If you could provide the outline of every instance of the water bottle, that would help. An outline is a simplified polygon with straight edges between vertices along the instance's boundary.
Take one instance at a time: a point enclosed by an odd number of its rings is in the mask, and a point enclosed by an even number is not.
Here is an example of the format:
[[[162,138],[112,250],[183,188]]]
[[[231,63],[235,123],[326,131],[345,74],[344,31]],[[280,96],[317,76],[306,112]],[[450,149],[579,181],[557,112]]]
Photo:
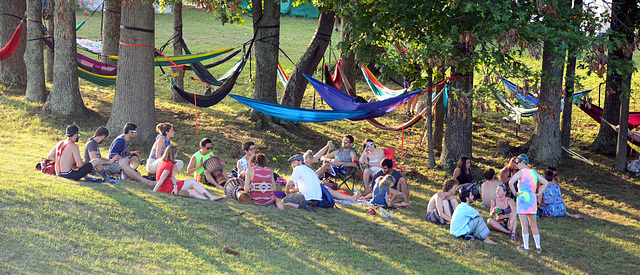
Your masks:
[[[494,219],[497,220],[499,215],[500,209],[497,205],[495,208],[494,217],[495,215]]]

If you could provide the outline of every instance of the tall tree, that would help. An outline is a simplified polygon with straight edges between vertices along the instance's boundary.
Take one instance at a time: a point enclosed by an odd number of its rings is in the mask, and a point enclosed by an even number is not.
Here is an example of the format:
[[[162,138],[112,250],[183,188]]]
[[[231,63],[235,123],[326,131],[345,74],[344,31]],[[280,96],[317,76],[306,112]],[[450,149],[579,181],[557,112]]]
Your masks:
[[[617,137],[616,160],[616,170],[623,173],[626,169],[627,159],[627,140],[629,109],[629,99],[631,91],[631,87],[632,75],[635,70],[635,65],[632,60],[633,54],[636,47],[636,33],[640,25],[638,14],[640,8],[637,1],[626,0],[622,1],[613,1],[611,14],[612,20],[611,26],[613,33],[613,39],[621,42],[616,46],[610,47],[609,60],[610,65],[616,65],[616,67],[608,67],[608,72],[607,79],[611,74],[611,78],[612,89],[621,91],[621,99],[619,119],[619,132]]]
[[[254,90],[254,99],[263,101],[276,103],[277,98],[276,94],[277,74],[278,55],[280,31],[280,0],[252,0],[253,28],[255,36],[254,55],[260,58],[256,58],[256,66]],[[262,121],[263,124],[269,122],[270,118],[263,114],[254,110],[251,115],[251,118],[256,121]]]
[[[55,10],[55,1],[47,1],[46,5],[43,10],[43,19],[47,21],[47,37],[52,39],[54,34],[55,28],[54,16]],[[46,81],[50,83],[53,82],[54,59],[54,55],[53,49],[48,49],[46,52],[46,59],[45,57],[46,68],[45,73]]]
[[[26,67],[23,57],[26,47],[26,28],[22,28],[21,37],[19,45],[10,57],[0,62],[0,83],[9,88],[20,92],[24,92],[26,87]],[[13,35],[21,20],[24,17],[26,9],[26,1],[0,1],[0,27],[0,47],[6,45]]]
[[[44,109],[53,113],[66,116],[83,116],[86,112],[86,108],[83,102],[79,89],[77,69],[76,31],[75,28],[76,22],[74,6],[77,3],[73,0],[55,0],[55,14],[54,12],[55,28],[54,39],[56,44],[55,49],[54,78],[50,94],[44,106]]]
[[[328,12],[326,13],[321,13],[318,20],[317,29],[310,43],[298,62],[294,71],[290,78],[285,91],[281,99],[281,104],[296,107],[300,107],[308,81],[302,74],[313,75],[327,48],[328,43],[331,38],[335,16],[334,12]]]
[[[561,130],[562,134],[561,141],[561,145],[568,148],[570,147],[571,133],[573,98],[575,91],[576,74],[575,73],[577,57],[579,53],[579,49],[575,44],[569,47],[567,54],[567,63],[565,76],[565,80],[564,99],[565,97],[563,108]],[[579,14],[582,10],[583,0],[573,0],[573,14]],[[579,27],[571,33],[580,36],[584,36]]]
[[[106,128],[115,133],[120,133],[123,126],[128,122],[132,122],[138,125],[138,141],[152,140],[155,135],[156,115],[155,111],[154,74],[154,21],[155,15],[152,1],[144,0],[130,0],[123,2],[121,16],[122,25],[120,37],[122,43],[119,49],[118,76],[116,83],[116,89],[110,117]]]
[[[118,53],[120,37],[121,10],[122,4],[122,0],[104,0],[103,5],[102,40],[102,62],[111,65],[116,65],[117,61],[107,57],[111,56],[118,56]]]
[[[24,55],[24,61],[26,65],[27,79],[27,86],[25,100],[33,102],[38,102],[43,103],[46,99],[45,79],[44,70],[44,56],[42,48],[42,41],[40,40],[43,36],[42,21],[42,4],[41,0],[29,0],[27,3],[27,11],[28,17],[27,26],[27,42],[26,51]]]
[[[173,13],[174,37],[173,54],[177,56],[183,54],[182,43],[177,43],[178,39],[182,39],[183,29],[182,4],[182,0],[174,2],[172,11]],[[174,85],[178,86],[180,89],[184,89],[184,72],[178,68],[173,68],[172,71],[173,73]],[[187,102],[180,95],[177,91],[173,91],[172,98],[175,102]]]

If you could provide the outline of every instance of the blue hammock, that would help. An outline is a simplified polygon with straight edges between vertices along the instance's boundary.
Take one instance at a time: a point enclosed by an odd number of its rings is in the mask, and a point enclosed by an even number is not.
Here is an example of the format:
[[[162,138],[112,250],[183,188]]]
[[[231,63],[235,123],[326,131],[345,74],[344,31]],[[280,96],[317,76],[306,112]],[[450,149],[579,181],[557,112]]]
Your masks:
[[[384,115],[392,111],[401,104],[411,99],[423,91],[421,89],[408,94],[405,94],[379,101],[373,102],[360,102],[355,98],[320,81],[310,76],[303,74],[328,105],[334,110],[339,111],[361,110],[370,111],[362,116],[348,118],[353,121],[379,117]]]
[[[369,111],[363,110],[340,111],[320,110],[314,110],[294,107],[256,100],[236,95],[229,94],[229,96],[241,103],[247,106],[270,116],[285,120],[292,121],[293,123],[304,122],[321,122],[345,119],[363,115]]]
[[[516,93],[515,97],[521,105],[525,108],[530,109],[535,108],[538,104],[539,100],[530,93],[527,93],[527,95],[523,95],[520,93]],[[517,85],[502,77],[501,80],[510,93],[515,93],[519,88]],[[579,99],[588,94],[592,90],[587,90],[582,92],[573,94],[573,99],[572,103],[576,105],[580,103]],[[561,101],[561,109],[564,105],[564,97]]]

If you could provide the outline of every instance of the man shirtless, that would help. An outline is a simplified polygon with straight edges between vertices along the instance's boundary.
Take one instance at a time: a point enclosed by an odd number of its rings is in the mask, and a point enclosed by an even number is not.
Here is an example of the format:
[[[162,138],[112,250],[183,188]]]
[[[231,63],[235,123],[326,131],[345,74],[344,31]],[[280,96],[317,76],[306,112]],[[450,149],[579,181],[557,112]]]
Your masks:
[[[68,179],[75,180],[79,180],[84,177],[93,170],[94,165],[98,165],[99,161],[86,161],[81,158],[78,145],[76,143],[79,139],[79,128],[75,125],[69,125],[66,130],[66,139],[59,142],[52,148],[47,157],[48,160],[55,162],[55,169],[56,175]],[[78,168],[77,170],[73,170],[74,166]]]

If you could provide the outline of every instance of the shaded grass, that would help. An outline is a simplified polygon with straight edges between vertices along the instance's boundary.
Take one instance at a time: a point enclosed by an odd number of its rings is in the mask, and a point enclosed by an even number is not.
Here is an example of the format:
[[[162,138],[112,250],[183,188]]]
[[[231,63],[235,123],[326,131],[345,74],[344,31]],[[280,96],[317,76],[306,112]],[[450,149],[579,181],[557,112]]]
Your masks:
[[[413,208],[393,210],[398,219],[387,220],[370,214],[361,206],[339,205],[340,209],[322,209],[316,214],[289,209],[280,212],[270,208],[239,204],[233,200],[220,203],[211,203],[151,192],[151,187],[125,181],[115,185],[68,181],[34,172],[32,167],[60,138],[67,124],[78,123],[85,140],[97,126],[106,124],[114,91],[85,84],[81,90],[86,104],[94,113],[87,118],[62,118],[43,115],[38,104],[24,103],[20,95],[0,94],[0,120],[6,130],[0,133],[0,156],[7,160],[0,174],[0,240],[3,250],[0,254],[0,270],[9,273],[375,273],[610,273],[635,273],[640,258],[639,233],[640,192],[637,180],[613,170],[613,159],[583,150],[597,132],[594,122],[579,111],[574,111],[573,140],[576,151],[595,162],[595,167],[566,156],[563,166],[559,167],[564,197],[570,212],[584,214],[585,219],[547,218],[539,220],[544,250],[542,255],[517,253],[507,235],[491,234],[499,245],[493,246],[452,238],[447,227],[425,223],[424,218],[428,198],[440,189],[447,174],[441,170],[427,169],[427,151],[418,145],[422,132],[422,123],[401,133],[380,131],[363,122],[343,121],[300,125],[286,129],[300,138],[293,139],[274,129],[260,129],[247,120],[247,108],[228,98],[214,107],[198,109],[199,136],[195,136],[195,114],[191,105],[172,103],[166,83],[158,77],[156,84],[157,120],[172,122],[178,132],[172,142],[180,148],[180,159],[186,161],[197,148],[197,141],[204,136],[214,139],[214,151],[230,164],[241,155],[240,143],[247,140],[256,141],[259,152],[266,153],[272,167],[287,178],[292,169],[286,161],[291,154],[308,149],[318,150],[329,138],[337,141],[344,133],[351,133],[359,141],[372,136],[382,148],[397,148],[397,156],[409,181]],[[474,121],[474,151],[472,173],[477,181],[485,168],[500,169],[508,160],[492,156],[497,140],[503,138],[515,145],[525,143],[535,126],[527,119],[516,136],[514,124],[501,120],[503,115],[492,110],[481,115],[476,109]],[[213,44],[220,39],[205,39],[216,33],[239,37],[251,27],[220,26],[206,20],[206,13],[185,8],[185,19],[197,26],[190,30],[190,37],[206,37],[194,44],[204,50],[225,46]],[[283,18],[283,32],[297,30],[311,35],[315,26],[315,20]],[[282,39],[283,48],[290,48],[300,55],[309,39]],[[406,118],[398,111],[381,119],[384,123],[399,124]],[[158,30],[166,30],[171,17],[158,14]],[[248,94],[251,86],[242,80],[233,93]],[[312,95],[308,92],[304,104],[311,106]],[[138,146],[142,153],[147,154],[150,146]],[[226,248],[239,252],[236,256],[224,252]],[[404,140],[403,157],[398,156]],[[181,172],[179,178],[190,177]],[[248,79],[248,68],[243,78]]]

